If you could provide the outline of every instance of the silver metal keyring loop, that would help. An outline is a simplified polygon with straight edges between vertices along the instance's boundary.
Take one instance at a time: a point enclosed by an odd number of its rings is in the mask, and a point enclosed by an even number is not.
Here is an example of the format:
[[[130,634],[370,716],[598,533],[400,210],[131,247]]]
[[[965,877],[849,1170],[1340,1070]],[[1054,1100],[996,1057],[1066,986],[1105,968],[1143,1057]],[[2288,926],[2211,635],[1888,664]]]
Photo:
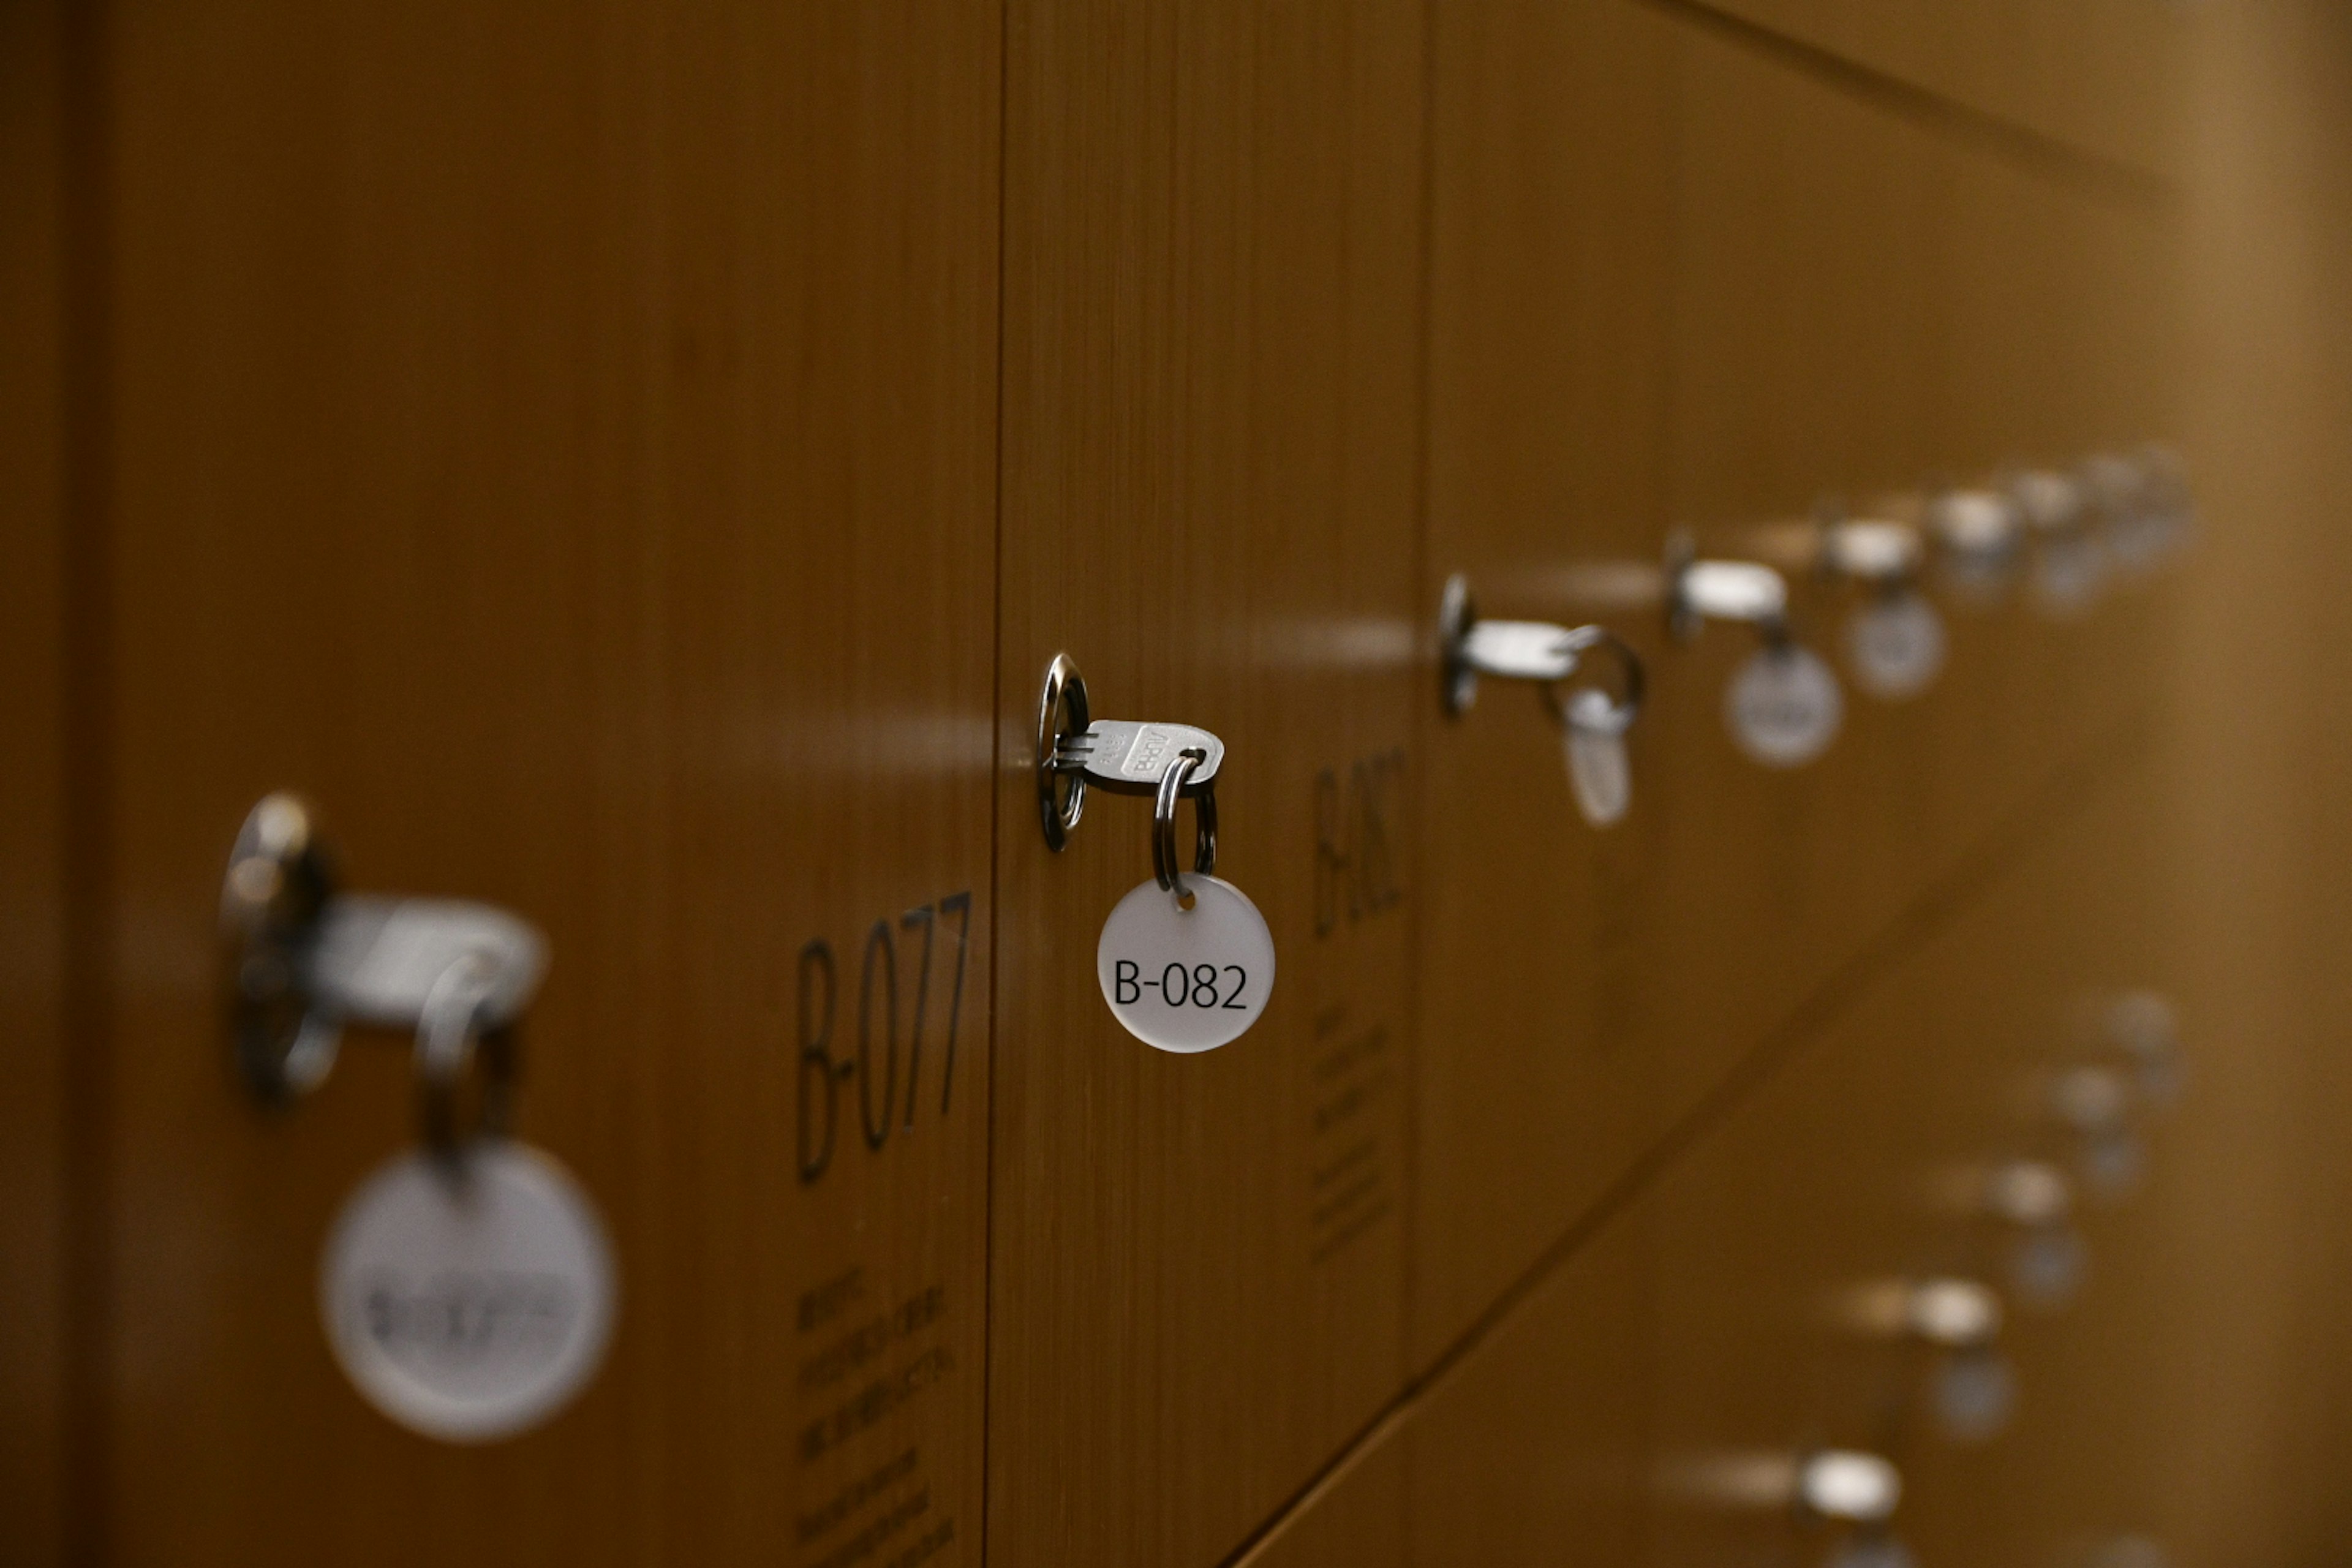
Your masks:
[[[1087,786],[1082,773],[1066,765],[1060,754],[1065,741],[1086,734],[1091,721],[1086,681],[1067,654],[1055,654],[1047,669],[1038,713],[1036,766],[1042,827],[1050,850],[1062,851],[1082,817]]]
[[[1155,795],[1152,845],[1155,877],[1160,888],[1175,894],[1181,907],[1190,910],[1194,897],[1183,882],[1177,849],[1176,812],[1186,779],[1204,758],[1204,753],[1190,750],[1178,753],[1163,773]],[[1193,873],[1204,876],[1213,873],[1216,857],[1216,814],[1213,782],[1193,796],[1196,829]]]
[[[1645,699],[1646,672],[1639,655],[1624,640],[1604,626],[1590,624],[1569,629],[1565,646],[1577,661],[1569,678],[1546,683],[1542,690],[1547,702],[1562,725],[1616,734],[1626,732],[1638,716]],[[1608,651],[1617,668],[1616,693],[1602,714],[1575,702],[1575,696],[1581,691],[1603,691],[1607,689],[1580,681],[1585,655],[1597,647]]]
[[[455,1156],[474,1138],[502,1133],[509,1124],[515,1069],[515,1036],[511,1026],[485,1030],[481,1026],[485,1005],[494,996],[495,966],[480,954],[470,954],[448,966],[435,981],[418,1019],[414,1057],[419,1080],[424,1136],[428,1148]],[[475,1127],[461,1133],[459,1100],[466,1080],[478,1061],[483,1073]]]

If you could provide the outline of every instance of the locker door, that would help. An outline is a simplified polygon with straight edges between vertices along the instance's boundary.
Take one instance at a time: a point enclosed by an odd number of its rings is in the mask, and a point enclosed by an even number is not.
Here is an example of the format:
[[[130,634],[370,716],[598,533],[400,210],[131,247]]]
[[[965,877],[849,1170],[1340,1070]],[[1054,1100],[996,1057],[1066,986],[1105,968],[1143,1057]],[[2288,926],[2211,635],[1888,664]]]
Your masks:
[[[1412,1029],[1406,747],[1424,684],[1415,562],[1422,42],[1418,7],[1335,3],[1307,7],[1142,8],[1021,4],[1008,26],[1003,616],[999,690],[1000,1036],[992,1205],[990,1556],[1000,1563],[1207,1563],[1235,1549],[1368,1423],[1402,1380],[1406,1089]],[[1094,970],[1099,932],[1115,902],[1151,876],[1149,801],[1095,795],[1063,853],[1044,842],[1034,770],[1041,679],[1056,653],[1078,664],[1095,717],[1198,724],[1223,740],[1217,870],[1256,901],[1277,944],[1278,979],[1255,1030],[1207,1055],[1165,1055],[1125,1033],[1108,1012]]]
[[[1938,462],[1943,433],[1931,423],[1929,342],[1937,309],[1931,242],[1944,174],[1939,150],[1918,128],[1748,47],[1692,25],[1679,30],[1680,102],[1668,507],[1704,553],[1759,561],[1759,531],[1840,500],[1860,511],[1876,493],[1924,485]],[[1769,768],[1741,753],[1724,721],[1725,691],[1759,647],[1749,627],[1714,623],[1663,659],[1655,738],[1662,843],[1654,901],[1672,915],[1652,954],[1662,1092],[1668,1107],[1686,1107],[1880,930],[1934,870],[1924,767],[1947,706],[1941,682],[1904,703],[1879,702],[1858,691],[1843,641],[1854,595],[1788,568],[1795,637],[1833,668],[1843,693],[1843,723],[1824,753],[1798,767]],[[2006,627],[1951,647],[1947,671],[1956,671]]]
[[[2054,1560],[2099,1533],[2130,1535],[2147,1515],[2137,1486],[2164,1368],[2148,1356],[2148,1315],[2163,1292],[2160,1255],[2147,1244],[2116,1246],[2162,1197],[2153,1180],[2142,1191],[2102,1186],[2089,1142],[2056,1113],[2057,1076],[2087,1062],[2122,1066],[2098,1016],[2122,992],[2160,983],[2159,958],[2127,911],[2148,906],[2147,773],[2112,767],[2010,847],[1979,898],[1918,931],[1832,1022],[1772,1059],[1756,1091],[1689,1150],[1657,1186],[1660,1474],[1669,1482],[1658,1537],[1661,1563],[1707,1563],[1783,1538],[1787,1518],[1738,1504],[1744,1462],[1770,1453],[1851,1447],[1887,1457],[1901,1468],[1905,1494],[1892,1528],[1923,1561]],[[1994,1290],[2002,1309],[1990,1342],[1935,1341],[1897,1290],[1930,1280],[1962,1280]],[[2012,1161],[2046,1162],[2073,1189],[2063,1216],[2021,1226],[1981,1207],[1991,1175]],[[2163,1130],[2146,1105],[2134,1104],[2131,1128],[2159,1161]],[[2087,1255],[2086,1274],[2052,1268]]]
[[[90,1514],[108,1561],[131,1563],[834,1562],[862,1542],[908,1563],[977,1561],[985,1242],[999,14],[991,7],[303,8],[256,4],[125,9],[107,35],[102,220],[107,236],[109,508],[96,559],[106,718],[101,852],[113,1007],[77,1051],[100,1053],[107,1095],[89,1138],[106,1273]],[[227,849],[248,806],[281,787],[313,800],[354,889],[489,900],[546,931],[552,967],[527,1021],[520,1131],[568,1163],[601,1206],[621,1271],[618,1333],[598,1380],[541,1430],[481,1448],[425,1442],[365,1407],[329,1359],[314,1282],[328,1224],[364,1173],[416,1140],[408,1040],[356,1035],[318,1093],[272,1114],[234,1081],[220,1026],[214,930]]]
[[[2021,1306],[2004,1337],[2018,1386],[2014,1421],[1995,1444],[1926,1445],[1911,1463],[1910,1537],[1924,1560],[2097,1557],[2103,1549],[2128,1561],[2124,1542],[2160,1540],[2166,1478],[2184,1436],[2207,1424],[2180,1346],[2207,1331],[2178,1312],[2182,1259],[2171,1241],[2200,1200],[2183,1170],[2195,1123],[2211,1124],[2211,1073],[2199,1074],[2200,1020],[2175,1013],[2171,1059],[2130,1056],[2125,1044],[2158,1045],[2156,1036],[2117,1033],[2152,998],[2169,999],[2174,974],[2167,952],[2160,774],[2137,760],[2116,768],[2050,826],[2029,859],[2008,875],[1922,962],[1913,981],[1932,1026],[1923,1100],[1965,1110],[1995,1142],[2055,1161],[2074,1178],[2087,1267],[2073,1298],[2041,1310]],[[2064,1073],[2117,1072],[2133,1094],[2113,1125],[2071,1126],[2057,1113]]]
[[[1745,44],[1695,26],[1685,33],[1670,504],[1706,550],[1738,553],[1759,521],[1804,516],[1824,502],[1870,516],[1888,492],[1915,498],[1939,482],[1981,483],[2017,465],[2071,466],[2100,450],[2160,437],[2164,393],[2123,395],[2106,358],[2118,340],[2081,245],[2103,236],[2100,254],[2161,273],[2163,234],[2110,197],[2011,168],[1996,153],[1953,142],[1863,94],[1836,89]],[[1666,1106],[1687,1105],[1742,1048],[1790,1022],[1895,921],[1919,912],[1965,881],[1985,847],[2070,788],[2140,710],[2159,600],[2115,592],[2068,619],[2043,615],[2022,583],[1990,610],[1937,591],[1949,647],[1942,676],[1907,701],[1886,701],[1860,690],[1846,642],[1857,593],[1793,574],[1800,633],[1837,666],[1846,689],[1843,731],[1818,762],[1782,773],[1749,766],[1727,741],[1717,703],[1744,644],[1715,628],[1667,658],[1659,682],[1662,851],[1654,902],[1675,917],[1657,945],[1654,986]],[[2130,321],[2153,349],[2134,358],[2158,387],[2170,384],[2163,292],[2135,283]]]
[[[1482,1568],[1485,1564],[1628,1563],[1644,1560],[1653,1520],[1649,1401],[1655,1373],[1651,1219],[1639,1206],[1609,1218],[1573,1255],[1522,1293],[1419,1398],[1406,1428],[1414,1568]]]
[[[1654,1238],[1646,1210],[1639,1206],[1607,1222],[1570,1258],[1509,1300],[1393,1416],[1367,1437],[1236,1568],[1350,1568],[1384,1563],[1434,1568],[1546,1563],[1623,1563],[1643,1561],[1654,1507],[1648,1434],[1653,1377],[1650,1288]]]
[[[1609,0],[1525,5],[1481,2],[1435,11],[1429,539],[1419,609],[1433,619],[1445,580],[1461,574],[1482,616],[1601,622],[1624,635],[1654,670],[1651,701],[1629,736],[1634,784],[1627,819],[1598,830],[1581,818],[1563,761],[1560,726],[1528,684],[1483,679],[1472,710],[1441,718],[1434,683],[1420,690],[1428,780],[1419,802],[1425,856],[1417,1116],[1414,1361],[1425,1365],[1466,1330],[1633,1159],[1660,1127],[1635,984],[1651,905],[1648,869],[1667,821],[1656,732],[1691,696],[1664,679],[1661,607],[1583,592],[1587,577],[1609,586],[1612,568],[1654,572],[1664,543],[1668,317],[1673,247],[1674,27],[1648,9]]]

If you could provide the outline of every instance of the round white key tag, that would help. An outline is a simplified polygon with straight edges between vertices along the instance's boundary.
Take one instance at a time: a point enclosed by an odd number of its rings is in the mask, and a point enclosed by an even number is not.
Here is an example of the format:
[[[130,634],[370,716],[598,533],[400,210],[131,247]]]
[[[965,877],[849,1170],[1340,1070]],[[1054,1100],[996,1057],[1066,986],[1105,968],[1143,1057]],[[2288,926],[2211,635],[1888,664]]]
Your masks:
[[[1098,977],[1104,998],[1124,1027],[1148,1045],[1176,1053],[1213,1050],[1234,1039],[1253,1026],[1270,995],[1276,971],[1274,942],[1262,914],[1240,889],[1213,876],[1188,872],[1182,880],[1194,898],[1194,908],[1182,910],[1175,894],[1148,879],[1116,905],[1101,933],[1097,952]]]
[[[604,1233],[588,1196],[552,1158],[510,1142],[484,1140],[465,1152],[461,1173],[426,1152],[411,1152],[381,1166],[347,1202],[329,1238],[320,1270],[321,1307],[330,1343],[343,1370],[368,1402],[394,1421],[425,1436],[456,1443],[487,1442],[520,1433],[554,1415],[583,1388],[600,1367],[614,1320],[617,1284]]]
[[[2037,557],[2032,581],[2037,601],[2046,614],[2060,620],[2078,616],[2091,609],[2104,587],[2106,574],[2106,557],[2101,542],[2092,535],[2077,533],[2046,542]]]
[[[1632,780],[1624,736],[1631,716],[1600,689],[1586,689],[1577,691],[1567,703],[1564,750],[1573,795],[1587,823],[1595,827],[1606,827],[1622,820],[1629,809]]]
[[[1848,649],[1858,684],[1872,696],[1887,700],[1899,700],[1916,695],[1932,683],[1945,664],[1946,637],[1940,616],[1924,596],[1908,591],[1875,598],[1856,611],[1848,625]]]
[[[2080,1236],[2067,1226],[2042,1226],[2018,1239],[2011,1255],[2010,1270],[2014,1294],[2022,1304],[2038,1310],[2053,1310],[2068,1304],[2079,1292],[2089,1266],[2087,1249]]]
[[[1843,718],[1843,699],[1835,677],[1822,658],[1799,645],[1761,648],[1740,668],[1726,692],[1725,716],[1733,739],[1753,760],[1772,767],[1797,767],[1820,756],[1836,735]]]
[[[1996,1348],[1983,1347],[1955,1352],[1943,1360],[1932,1375],[1932,1402],[1937,1426],[1947,1438],[1960,1443],[1979,1443],[1991,1439],[2008,1426],[2016,1402],[2016,1377],[2009,1361]]]

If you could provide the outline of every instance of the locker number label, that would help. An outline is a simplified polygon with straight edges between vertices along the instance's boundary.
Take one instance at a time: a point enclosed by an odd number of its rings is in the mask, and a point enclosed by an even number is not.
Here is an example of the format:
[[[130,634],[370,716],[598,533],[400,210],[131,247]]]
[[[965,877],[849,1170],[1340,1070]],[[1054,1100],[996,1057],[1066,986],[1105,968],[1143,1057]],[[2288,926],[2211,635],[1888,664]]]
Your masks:
[[[1275,977],[1275,947],[1265,921],[1247,895],[1218,878],[1193,873],[1184,878],[1195,901],[1189,910],[1154,880],[1141,883],[1120,901],[1105,924],[1097,949],[1098,979],[1106,1001],[1123,1026],[1148,1045],[1174,1053],[1208,1051],[1231,1042],[1254,1026],[1270,995]]]

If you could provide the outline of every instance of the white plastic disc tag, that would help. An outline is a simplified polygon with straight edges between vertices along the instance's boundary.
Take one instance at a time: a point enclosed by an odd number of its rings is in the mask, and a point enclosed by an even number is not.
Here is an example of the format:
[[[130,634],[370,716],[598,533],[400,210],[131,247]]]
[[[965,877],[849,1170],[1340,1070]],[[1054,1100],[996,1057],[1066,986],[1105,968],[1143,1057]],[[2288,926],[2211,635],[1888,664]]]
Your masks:
[[[2081,1237],[2070,1228],[2062,1226],[2041,1227],[2018,1239],[2011,1253],[2010,1269],[2013,1290],[2020,1302],[2037,1310],[2052,1310],[2065,1305],[2078,1294],[2089,1264],[2087,1250]]]
[[[1266,922],[1250,900],[1234,886],[1213,876],[1189,873],[1183,881],[1195,899],[1192,910],[1181,910],[1175,895],[1150,879],[1138,886],[1116,906],[1103,928],[1097,949],[1098,978],[1104,998],[1124,1027],[1150,1046],[1177,1053],[1204,1052],[1229,1043],[1253,1026],[1271,994],[1276,970],[1275,946]]]
[[[617,1287],[604,1232],[586,1194],[551,1157],[509,1142],[484,1142],[466,1152],[461,1175],[425,1152],[411,1152],[381,1166],[347,1202],[329,1238],[320,1270],[321,1307],[331,1347],[354,1385],[383,1415],[421,1435],[454,1443],[487,1442],[518,1434],[551,1416],[583,1388],[600,1366],[613,1327]]]
[[[2087,1188],[2101,1203],[2120,1203],[2137,1192],[2145,1176],[2147,1161],[2143,1143],[2136,1131],[2125,1126],[2084,1140],[2078,1162]]]
[[[1817,758],[1835,737],[1843,719],[1843,700],[1836,679],[1823,659],[1802,647],[1790,645],[1758,650],[1738,670],[1726,692],[1725,716],[1733,739],[1754,760],[1770,767],[1796,767]]]
[[[1572,793],[1587,823],[1596,828],[1609,826],[1622,819],[1630,806],[1631,772],[1624,735],[1626,725],[1616,704],[1601,690],[1587,689],[1577,691],[1567,703],[1564,751]]]
[[[2037,601],[2046,614],[2060,620],[2078,616],[2091,608],[2105,586],[2106,561],[2104,550],[2098,539],[2079,531],[2045,542],[2037,557],[2032,581]]]
[[[1937,1427],[1947,1438],[1962,1444],[1988,1441],[2007,1427],[2016,1403],[2016,1378],[2009,1361],[1997,1349],[1984,1347],[1954,1353],[1943,1359],[1932,1373],[1932,1404]]]
[[[1849,653],[1858,684],[1870,695],[1888,701],[1914,697],[1931,684],[1944,665],[1947,641],[1941,619],[1932,605],[1919,594],[1907,591],[1875,598],[1856,611],[1847,627]]]

